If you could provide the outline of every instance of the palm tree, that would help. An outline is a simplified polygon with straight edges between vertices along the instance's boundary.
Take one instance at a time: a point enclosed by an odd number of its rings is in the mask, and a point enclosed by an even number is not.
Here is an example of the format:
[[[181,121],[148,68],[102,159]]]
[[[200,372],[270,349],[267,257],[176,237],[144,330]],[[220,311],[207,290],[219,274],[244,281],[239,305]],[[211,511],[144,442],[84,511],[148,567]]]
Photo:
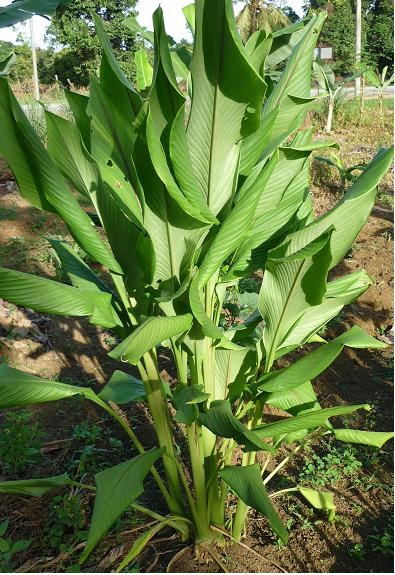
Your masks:
[[[266,30],[268,33],[272,31],[285,26],[289,24],[290,22],[287,16],[274,3],[260,0],[244,0],[245,5],[237,16],[236,19],[240,35],[244,42],[256,31],[262,29]]]

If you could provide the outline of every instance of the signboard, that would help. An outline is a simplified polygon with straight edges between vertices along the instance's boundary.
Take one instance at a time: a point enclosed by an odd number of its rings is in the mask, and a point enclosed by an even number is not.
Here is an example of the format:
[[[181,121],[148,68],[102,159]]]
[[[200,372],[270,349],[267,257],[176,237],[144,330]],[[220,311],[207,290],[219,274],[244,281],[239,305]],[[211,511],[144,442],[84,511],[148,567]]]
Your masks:
[[[327,46],[325,47],[318,47],[314,50],[314,54],[316,58],[317,57],[321,60],[329,60],[333,59],[333,50],[332,46]]]

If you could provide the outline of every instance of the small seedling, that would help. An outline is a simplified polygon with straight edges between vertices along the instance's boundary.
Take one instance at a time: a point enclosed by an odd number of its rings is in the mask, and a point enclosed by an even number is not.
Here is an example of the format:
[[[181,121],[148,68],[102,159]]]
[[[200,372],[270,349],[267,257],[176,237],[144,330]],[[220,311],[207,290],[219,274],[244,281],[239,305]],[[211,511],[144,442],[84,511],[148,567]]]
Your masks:
[[[363,544],[357,543],[352,547],[348,550],[349,554],[354,558],[360,560],[364,560],[366,554],[366,550],[364,548]]]

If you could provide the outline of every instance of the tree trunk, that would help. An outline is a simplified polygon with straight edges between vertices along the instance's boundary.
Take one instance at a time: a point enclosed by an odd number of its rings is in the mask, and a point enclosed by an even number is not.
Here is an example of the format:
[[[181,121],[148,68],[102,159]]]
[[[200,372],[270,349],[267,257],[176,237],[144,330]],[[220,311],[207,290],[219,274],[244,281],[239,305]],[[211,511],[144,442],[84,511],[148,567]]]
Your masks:
[[[356,53],[355,58],[357,71],[360,65],[361,57],[361,40],[362,36],[361,23],[361,16],[362,10],[361,6],[362,2],[361,0],[356,0],[356,38],[355,51]],[[360,77],[355,79],[355,95],[357,98],[360,94],[360,85],[361,87]]]

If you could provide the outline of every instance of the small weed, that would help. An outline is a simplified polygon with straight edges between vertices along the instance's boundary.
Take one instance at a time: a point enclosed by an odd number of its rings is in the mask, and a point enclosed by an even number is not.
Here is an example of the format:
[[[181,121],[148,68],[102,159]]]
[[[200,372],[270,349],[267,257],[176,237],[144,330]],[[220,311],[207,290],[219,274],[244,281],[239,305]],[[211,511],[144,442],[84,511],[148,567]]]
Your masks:
[[[31,544],[31,540],[14,540],[10,537],[6,537],[6,533],[9,525],[9,519],[7,518],[0,523],[0,573],[12,573],[17,564],[13,561],[13,556],[27,549]]]
[[[4,472],[13,475],[18,474],[25,471],[30,465],[38,463],[42,456],[40,451],[44,441],[44,433],[40,429],[37,423],[31,422],[31,413],[26,410],[18,412],[12,411],[5,413],[3,422],[0,427],[0,464]]]
[[[379,533],[377,529],[375,534],[367,536],[372,542],[372,550],[380,553],[383,555],[394,555],[394,527],[392,523],[389,523],[382,533]]]
[[[363,512],[363,507],[360,505],[355,503],[351,503],[351,506],[354,511],[359,515]]]
[[[44,212],[40,211],[33,207],[29,208],[30,217],[31,220],[29,225],[32,231],[37,231],[35,232],[42,230],[47,221],[47,216]]]
[[[388,194],[381,190],[380,189],[377,195],[376,202],[382,206],[391,210],[393,210],[394,206],[394,198],[392,195]]]
[[[364,560],[366,554],[366,550],[364,548],[363,544],[357,543],[352,547],[348,550],[349,554],[354,558],[360,560]]]
[[[329,484],[333,485],[345,477],[352,475],[361,468],[362,464],[356,456],[357,453],[355,448],[348,446],[341,446],[337,447],[330,447],[329,452],[322,456],[316,453],[312,453],[304,458],[304,465],[299,475],[299,481],[318,487],[323,487]]]
[[[83,504],[81,498],[78,494],[70,493],[65,494],[56,496],[51,501],[48,512],[48,521],[44,531],[44,535],[50,548],[57,551],[68,551],[79,542],[86,540],[87,532],[84,528],[86,520],[83,510]]]
[[[6,220],[10,221],[11,219],[12,221],[17,220],[18,216],[18,214],[15,203],[10,206],[6,206],[5,204],[1,203],[0,204],[0,221]]]
[[[124,448],[122,441],[111,436],[111,431],[94,424],[87,422],[75,425],[72,436],[76,441],[76,447],[74,452],[67,465],[68,471],[73,477],[80,477],[85,474],[92,476],[99,470],[102,470],[114,464],[113,459],[122,454]],[[110,445],[111,451],[107,450]],[[111,453],[111,458],[108,454]]]

